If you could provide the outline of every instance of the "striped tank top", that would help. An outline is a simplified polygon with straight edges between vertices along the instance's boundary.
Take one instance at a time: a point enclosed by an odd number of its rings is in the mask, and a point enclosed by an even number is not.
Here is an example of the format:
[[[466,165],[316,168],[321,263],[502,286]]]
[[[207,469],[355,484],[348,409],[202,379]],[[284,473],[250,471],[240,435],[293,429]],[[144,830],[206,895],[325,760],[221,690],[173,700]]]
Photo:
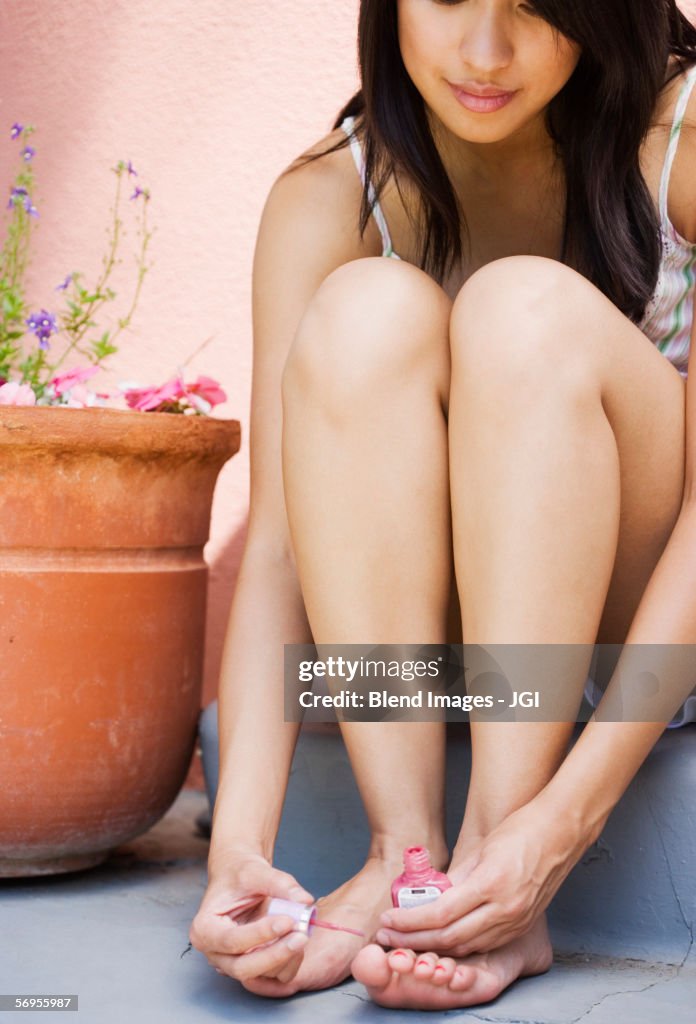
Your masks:
[[[669,181],[688,102],[696,79],[696,64],[687,72],[677,101],[659,188],[659,213],[662,254],[657,285],[638,326],[675,367],[683,378],[687,378],[687,372],[696,280],[696,243],[689,242],[679,234],[670,220],[668,212],[668,193]],[[375,201],[373,186],[369,184],[368,195],[383,242],[383,256],[399,259],[398,253],[394,252],[390,235],[381,206]],[[345,117],[340,126],[348,137],[354,160],[362,181],[365,185],[365,167],[361,145],[354,131],[355,117]]]

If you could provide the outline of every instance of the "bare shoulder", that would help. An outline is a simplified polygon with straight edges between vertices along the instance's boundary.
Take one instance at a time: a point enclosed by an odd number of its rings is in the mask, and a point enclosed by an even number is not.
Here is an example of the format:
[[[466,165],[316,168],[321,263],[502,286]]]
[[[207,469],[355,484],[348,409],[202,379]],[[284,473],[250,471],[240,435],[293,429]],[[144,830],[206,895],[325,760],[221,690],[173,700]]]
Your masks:
[[[671,194],[670,199],[674,215],[673,219],[675,227],[686,239],[696,244],[696,83],[694,79],[696,72],[692,70],[690,75],[692,86],[684,117],[678,148],[673,167],[670,185]],[[684,79],[680,75],[681,85]]]
[[[265,205],[262,220],[283,234],[285,228],[297,234],[297,240],[321,249],[329,262],[336,264],[367,256],[381,255],[381,244],[376,226],[370,221],[362,239],[359,230],[359,216],[362,192],[362,183],[349,146],[329,151],[335,144],[346,139],[345,133],[339,128],[325,136],[290,163],[274,182]]]
[[[670,177],[668,198],[669,216],[675,228],[684,238],[696,244],[696,83],[694,79],[696,71],[688,68],[688,72],[680,72],[664,89],[656,109],[655,126],[659,131],[659,140],[656,144],[661,157],[660,167],[664,161],[678,101],[689,75],[693,84],[686,108],[680,133],[678,145]]]

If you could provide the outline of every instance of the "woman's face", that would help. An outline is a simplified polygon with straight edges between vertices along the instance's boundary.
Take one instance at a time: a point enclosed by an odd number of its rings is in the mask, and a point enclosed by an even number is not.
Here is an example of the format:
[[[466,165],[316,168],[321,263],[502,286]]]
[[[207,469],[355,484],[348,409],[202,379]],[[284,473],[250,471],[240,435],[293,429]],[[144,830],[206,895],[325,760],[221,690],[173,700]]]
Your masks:
[[[399,39],[403,62],[410,77],[430,110],[455,136],[471,142],[488,143],[504,140],[536,120],[572,75],[580,56],[580,48],[537,15],[529,4],[513,0],[397,0]]]

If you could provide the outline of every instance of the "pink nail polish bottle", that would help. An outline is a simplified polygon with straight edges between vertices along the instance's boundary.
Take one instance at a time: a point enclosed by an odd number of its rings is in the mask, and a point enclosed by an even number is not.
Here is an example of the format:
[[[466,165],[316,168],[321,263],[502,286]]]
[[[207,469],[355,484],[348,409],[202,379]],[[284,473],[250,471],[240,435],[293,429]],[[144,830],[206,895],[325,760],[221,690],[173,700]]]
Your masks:
[[[404,850],[404,872],[395,879],[391,887],[392,902],[395,907],[404,908],[419,906],[436,900],[442,892],[451,887],[452,884],[447,875],[433,868],[430,861],[429,851],[424,846],[412,846]]]

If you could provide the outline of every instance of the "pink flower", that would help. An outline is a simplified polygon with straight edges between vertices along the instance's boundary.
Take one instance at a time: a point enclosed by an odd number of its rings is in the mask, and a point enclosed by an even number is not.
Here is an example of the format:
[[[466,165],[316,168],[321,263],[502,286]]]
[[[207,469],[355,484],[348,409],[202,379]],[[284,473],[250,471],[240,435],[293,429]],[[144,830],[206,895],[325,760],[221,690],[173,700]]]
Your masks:
[[[227,395],[218,382],[208,376],[199,375],[196,381],[192,384],[185,385],[186,391],[200,396],[212,407],[227,401]]]
[[[138,411],[153,411],[164,403],[175,402],[184,395],[179,378],[174,378],[160,387],[128,388],[123,392],[128,406]]]
[[[54,376],[50,382],[54,389],[56,395],[61,395],[70,390],[77,384],[81,384],[99,372],[99,366],[93,366],[82,368],[74,368]]]
[[[36,395],[30,386],[26,384],[19,384],[15,382],[8,382],[0,385],[0,405],[17,406],[34,406],[36,403]]]
[[[95,402],[95,394],[92,392],[81,383],[77,383],[72,386],[67,396],[67,407],[76,408],[84,408],[91,407]]]
[[[139,411],[162,411],[185,412],[187,408],[192,408],[202,413],[207,413],[215,405],[225,401],[227,397],[225,392],[214,379],[201,375],[191,384],[186,384],[180,374],[159,387],[127,388],[123,391],[128,406]]]

